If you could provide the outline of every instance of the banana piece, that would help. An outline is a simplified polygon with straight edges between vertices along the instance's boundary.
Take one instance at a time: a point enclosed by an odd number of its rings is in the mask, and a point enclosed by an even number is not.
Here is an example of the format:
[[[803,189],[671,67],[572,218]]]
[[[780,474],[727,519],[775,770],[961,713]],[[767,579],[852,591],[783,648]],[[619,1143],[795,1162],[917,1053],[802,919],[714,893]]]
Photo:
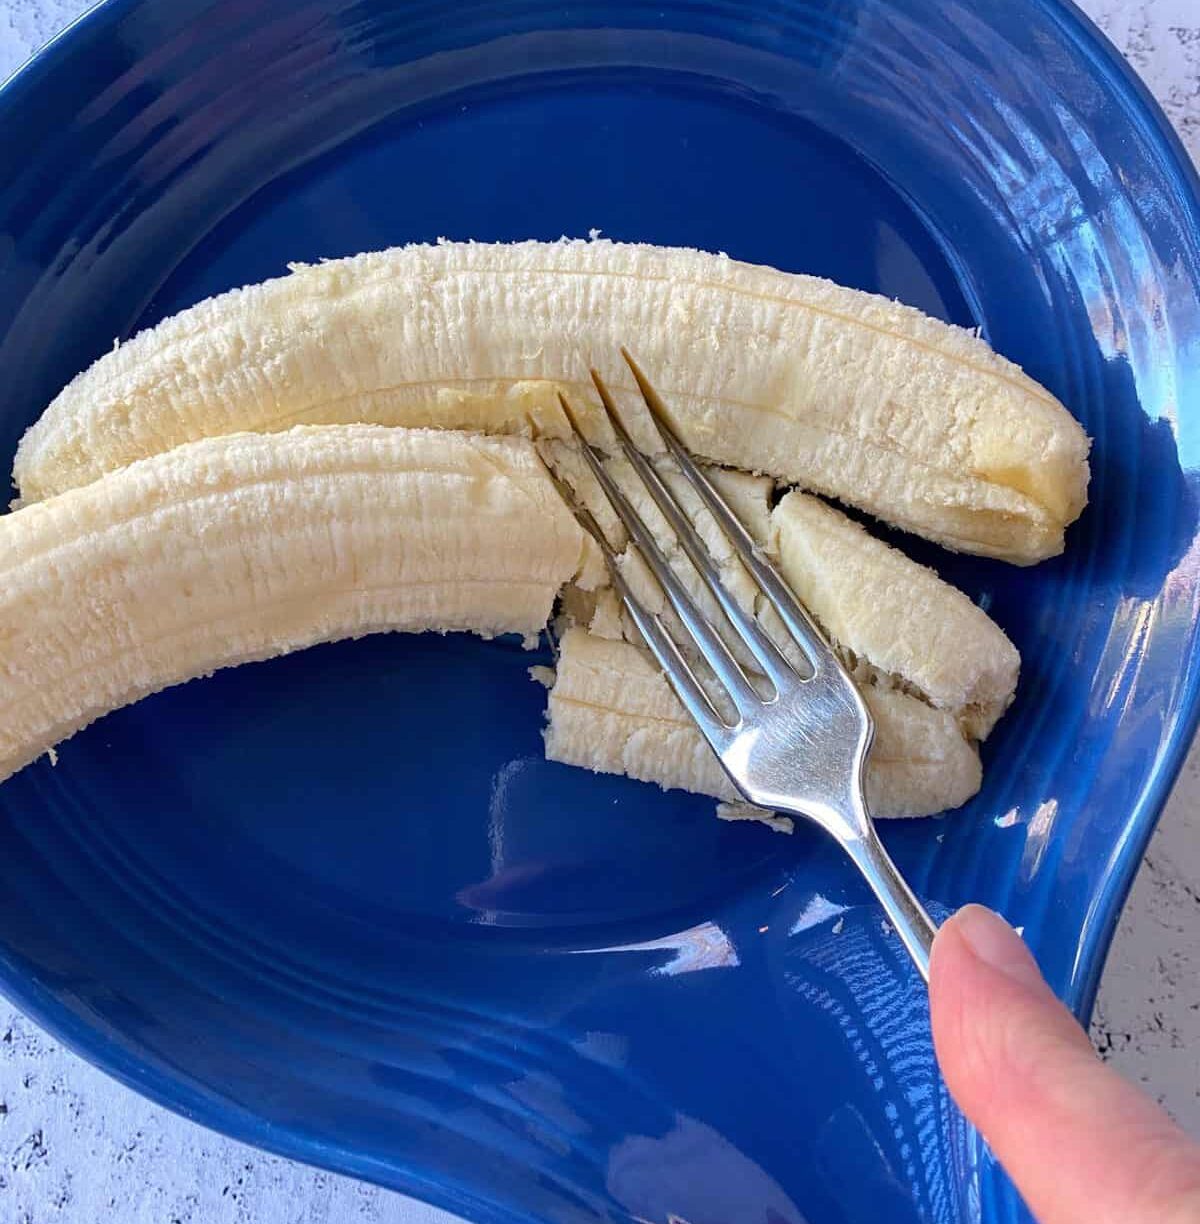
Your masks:
[[[535,634],[543,628],[561,586],[596,565],[595,546],[564,505],[529,440],[350,425],[296,429],[283,435],[244,434],[200,441],[133,464],[90,484],[0,518],[0,779],[11,774],[100,715],[157,690],[234,664],[275,656],[320,642],[387,630],[469,630],[484,634]]]
[[[794,491],[784,497],[771,514],[771,544],[787,582],[833,642],[841,648],[859,683],[881,683],[913,693],[934,707],[952,713],[969,739],[984,740],[1014,697],[1021,656],[1000,628],[966,595],[819,499]]]
[[[555,681],[548,697],[549,721],[545,738],[548,759],[601,772],[623,774],[669,788],[680,788],[733,803],[740,799],[656,664],[642,650],[628,642],[607,640],[573,627],[560,639]],[[981,774],[978,752],[963,736],[954,717],[899,691],[868,686],[862,691],[876,724],[876,739],[866,766],[866,791],[871,810],[878,816],[910,816],[930,814],[961,805],[979,789]]]
[[[0,587],[0,690],[6,698],[0,720],[0,779],[112,708],[212,670],[334,639],[389,629],[537,633],[564,585],[614,637],[625,630],[610,589],[596,586],[600,565],[595,546],[563,505],[529,440],[351,425],[296,428],[284,435],[241,434],[191,443],[0,519],[5,582]],[[572,629],[563,636],[546,750],[556,759],[734,798],[718,766],[653,663],[636,646]],[[891,677],[878,670],[865,691],[878,724],[869,792],[882,814],[917,814],[959,804],[979,785],[979,759],[952,714],[893,687]],[[791,552],[833,540],[831,559],[856,574],[861,598],[838,625],[859,648],[868,640],[877,575],[923,594],[927,623],[963,598],[813,498],[809,516],[789,510],[794,494],[769,513],[770,481],[742,473],[713,472],[717,482],[759,539],[784,540]],[[692,498],[686,506],[715,550],[719,530]],[[821,563],[808,559],[806,572],[820,600]],[[686,500],[691,490],[664,464],[666,478]],[[626,470],[619,475],[633,494],[638,488]]]
[[[984,740],[1014,696],[1021,657],[1001,629],[968,597],[819,498],[793,490],[771,510],[772,481],[741,472],[711,467],[707,472],[753,537],[773,554],[785,578],[861,682],[900,689],[954,715],[968,739]],[[656,468],[696,528],[729,591],[745,610],[756,612],[786,648],[791,639],[765,608],[765,602],[719,526],[672,462],[657,460]],[[660,511],[628,463],[621,458],[606,461],[605,467],[658,540],[695,601],[710,621],[721,623],[720,607],[682,552]],[[628,544],[623,527],[574,446],[561,442],[542,442],[539,451],[593,515],[618,553]],[[620,555],[621,568],[639,600],[675,628],[672,608],[635,549]],[[575,623],[588,625],[586,612],[592,610],[591,632],[641,642],[624,617],[616,634],[611,600],[597,590],[575,604]],[[752,658],[731,643],[743,664],[752,665]]]
[[[678,628],[678,619],[637,550],[626,550],[629,542],[624,528],[576,445],[556,440],[539,442],[539,452],[564,483],[571,487],[578,502],[588,509],[619,556],[623,574],[642,603],[662,617],[672,631]],[[722,529],[672,462],[662,456],[654,465],[695,528],[716,564],[722,582],[743,608],[753,612],[759,592],[756,584],[740,562]],[[719,626],[723,615],[714,596],[690,563],[658,507],[628,461],[621,457],[605,460],[605,467],[657,540],[675,570],[708,619]],[[753,537],[765,545],[771,530],[770,500],[775,486],[769,478],[729,469],[708,467],[707,474]],[[605,588],[580,599],[567,592],[564,602],[574,624],[587,624],[593,633],[639,641],[638,633],[610,589]],[[729,645],[742,662],[750,666],[754,660],[732,639]]]
[[[604,364],[617,397],[632,405],[633,381],[613,359],[619,344],[628,343],[659,386],[690,449],[702,456],[834,496],[953,548],[1029,563],[1062,551],[1063,532],[1086,502],[1088,439],[1055,398],[973,334],[874,295],[701,252],[597,241],[404,247],[293,270],[293,275],[212,298],[160,324],[105,356],[64,390],[22,440],[14,470],[23,501],[31,502],[87,482],[137,459],[203,437],[245,430],[283,430],[297,423],[373,422],[566,436],[554,393],[567,386],[584,406],[587,363]],[[642,421],[638,440],[654,440]]]
[[[878,726],[868,774],[868,797],[884,815],[923,815],[959,805],[976,792],[981,780],[977,741],[985,738],[1014,696],[1020,656],[1002,631],[968,597],[815,497],[792,491],[771,511],[771,483],[760,477],[714,469],[709,473],[755,538],[774,553],[783,574],[829,637],[860,685]],[[561,639],[557,681],[550,690],[547,753],[552,759],[733,800],[736,794],[656,666],[609,587],[565,599],[567,620],[590,631],[569,630]],[[743,608],[757,613],[782,646],[799,654],[777,617],[773,617],[722,532],[673,465],[662,459],[656,464],[714,558],[723,580]],[[623,459],[611,459],[605,467],[659,540],[690,593],[713,623],[721,624],[717,603],[685,558],[645,488]],[[626,548],[626,533],[576,449],[562,442],[541,443],[542,454],[595,517],[616,550]],[[679,634],[676,616],[634,549],[620,555],[621,568],[638,598]],[[731,642],[743,665],[753,666],[752,657]]]

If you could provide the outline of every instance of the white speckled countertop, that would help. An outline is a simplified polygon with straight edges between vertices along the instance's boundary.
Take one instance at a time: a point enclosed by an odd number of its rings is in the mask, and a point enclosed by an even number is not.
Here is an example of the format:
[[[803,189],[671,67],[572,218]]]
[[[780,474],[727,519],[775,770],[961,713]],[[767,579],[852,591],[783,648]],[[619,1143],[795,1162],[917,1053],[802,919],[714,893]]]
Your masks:
[[[451,1217],[391,1193],[278,1159],[213,1134],[145,1101],[67,1052],[0,998],[0,1221],[10,1224],[152,1224],[339,1224],[357,1220],[388,1224],[449,1221]],[[1183,1124],[1200,1135],[1200,742],[1194,747],[1139,875],[1106,971],[1092,1034],[1101,1053],[1166,1104]],[[1127,55],[1163,105],[1194,156],[1200,161],[1200,4],[1195,0],[1082,0],[1082,5]],[[87,6],[82,0],[0,0],[0,78]]]

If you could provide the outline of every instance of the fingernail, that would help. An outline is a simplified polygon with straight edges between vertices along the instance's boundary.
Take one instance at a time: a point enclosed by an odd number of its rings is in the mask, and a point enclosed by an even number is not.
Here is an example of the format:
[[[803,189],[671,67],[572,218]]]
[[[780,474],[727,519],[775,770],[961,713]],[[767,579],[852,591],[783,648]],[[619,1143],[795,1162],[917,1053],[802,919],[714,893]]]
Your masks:
[[[1026,985],[1041,984],[1043,979],[1035,960],[1021,937],[1000,915],[982,906],[971,904],[957,912],[951,920],[956,929],[975,956],[985,964]]]

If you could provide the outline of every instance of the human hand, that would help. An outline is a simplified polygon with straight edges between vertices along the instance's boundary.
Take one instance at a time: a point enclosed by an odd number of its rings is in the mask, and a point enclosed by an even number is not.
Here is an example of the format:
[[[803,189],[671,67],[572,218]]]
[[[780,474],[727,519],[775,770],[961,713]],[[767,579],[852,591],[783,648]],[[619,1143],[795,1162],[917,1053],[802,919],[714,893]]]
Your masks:
[[[1098,1059],[1083,1031],[1047,986],[1022,939],[999,916],[979,906],[968,906],[945,923],[934,942],[931,965],[931,1010],[935,1048],[948,1087],[965,1114],[976,1125],[1042,1224],[1200,1224],[1200,1150],[1162,1109]]]

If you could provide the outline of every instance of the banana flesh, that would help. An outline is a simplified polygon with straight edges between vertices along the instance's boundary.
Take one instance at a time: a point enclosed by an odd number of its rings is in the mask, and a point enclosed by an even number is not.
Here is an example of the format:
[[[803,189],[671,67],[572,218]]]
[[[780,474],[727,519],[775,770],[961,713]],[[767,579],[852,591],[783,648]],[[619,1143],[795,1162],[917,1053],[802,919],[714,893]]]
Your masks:
[[[529,439],[345,424],[295,428],[285,434],[240,434],[193,442],[0,518],[5,574],[0,591],[0,689],[6,698],[0,720],[0,779],[110,709],[214,669],[372,631],[433,629],[533,635],[542,628],[563,588],[567,614],[592,626],[565,631],[550,706],[547,753],[555,759],[732,799],[735,793],[656,666],[634,645],[591,538],[575,524]],[[772,482],[745,473],[714,470],[711,475],[754,535],[777,551],[786,576],[830,623],[859,673],[878,728],[867,784],[880,814],[921,814],[959,805],[980,785],[973,733],[985,733],[1015,684],[1016,654],[998,629],[959,593],[815,499],[792,493],[771,511]],[[742,605],[754,609],[756,591],[716,525],[669,463],[659,468],[684,503]],[[901,591],[914,605],[905,656],[896,655],[877,609]],[[601,515],[607,504],[580,471],[573,447],[543,443],[543,452]],[[670,534],[627,465],[613,460],[610,468],[663,540]],[[622,562],[648,601],[662,594],[628,551]],[[953,665],[938,660],[949,632],[958,644]],[[620,548],[626,541],[609,508],[607,528]],[[685,581],[701,596],[699,576],[684,569]]]
[[[199,441],[134,464],[93,483],[0,518],[0,779],[9,775],[102,714],[165,687],[226,667],[327,641],[386,630],[458,630],[535,635],[544,627],[561,586],[596,569],[595,543],[574,522],[529,440],[361,425],[296,429],[284,435],[243,434]]]
[[[108,710],[214,669],[373,631],[434,629],[533,635],[541,629],[565,586],[567,611],[592,626],[565,631],[549,707],[547,754],[554,759],[732,799],[736,795],[660,672],[629,635],[590,538],[578,528],[528,439],[350,425],[295,428],[284,435],[240,434],[191,443],[0,519],[5,581],[0,588],[1,779]],[[771,511],[769,479],[716,469],[711,475],[756,537],[777,549],[786,575],[836,627],[844,652],[853,652],[878,729],[868,772],[868,794],[881,815],[915,815],[959,805],[980,785],[973,704],[990,676],[998,713],[1015,683],[1016,654],[998,629],[960,594],[815,499],[792,493]],[[661,466],[745,606],[754,607],[755,590],[685,482],[665,462]],[[879,601],[900,592],[916,605],[904,659],[887,653],[891,640],[878,621]],[[652,507],[624,464],[610,466],[652,523]],[[957,635],[956,665],[937,662],[947,632]],[[558,445],[552,456],[564,472],[574,452]],[[656,594],[651,578],[631,569],[648,599]],[[575,472],[583,496],[599,497]],[[698,596],[699,578],[683,573]]]
[[[881,816],[923,816],[961,805],[978,790],[982,774],[977,746],[1013,698],[1020,656],[1003,632],[966,596],[818,499],[793,491],[770,511],[769,488],[742,473],[715,473],[727,498],[740,497],[739,515],[776,556],[780,568],[854,674],[877,725],[866,777],[868,799]],[[575,601],[574,625],[561,637],[556,680],[549,693],[546,750],[550,759],[734,801],[736,794],[655,663],[639,647],[638,633],[620,613],[614,593],[603,588]],[[762,614],[756,588],[738,562],[720,551],[718,525],[686,498],[690,488],[662,464],[659,471],[678,493],[721,568],[723,579],[745,609],[754,611],[785,649],[791,643],[781,625]],[[634,553],[621,556],[622,569],[638,597],[677,631],[675,615]],[[652,502],[620,460],[609,462],[609,472],[648,522],[656,521]],[[690,565],[675,558],[677,572],[710,619],[719,615],[712,597]],[[578,471],[570,472],[578,497],[602,515],[599,489]],[[604,525],[611,542],[620,547],[625,538],[616,520]]]
[[[628,642],[605,639],[573,627],[560,639],[555,681],[548,697],[549,720],[545,740],[548,759],[601,772],[616,773],[733,802],[739,798],[712,753],[655,663],[640,649]],[[961,805],[976,792],[982,780],[978,752],[963,736],[954,717],[900,691],[867,686],[862,692],[876,722],[876,739],[867,763],[865,783],[871,810],[880,817],[930,814]]]
[[[838,498],[953,548],[1029,563],[1062,551],[1064,530],[1086,503],[1088,440],[1055,398],[974,335],[877,296],[696,251],[610,243],[610,241],[410,246],[297,269],[290,276],[221,295],[167,320],[100,359],[63,391],[21,442],[15,473],[24,503],[37,501],[183,443],[229,432],[283,430],[297,423],[372,422],[565,437],[566,427],[554,397],[559,387],[572,388],[582,407],[588,362],[610,366],[619,344],[629,343],[658,383],[684,439],[696,454]],[[613,367],[612,388],[629,405],[633,381]]]
[[[817,498],[793,490],[783,498],[771,514],[772,546],[786,580],[831,640],[843,649],[845,660],[861,684],[879,684],[902,689],[954,717],[969,740],[985,739],[1014,696],[1020,665],[1020,655],[1001,629],[966,595]]]
[[[819,499],[795,489],[772,508],[776,478],[834,495],[947,545],[1025,563],[1053,553],[1086,499],[1088,440],[1056,400],[972,335],[876,297],[702,253],[605,242],[407,247],[322,265],[202,303],[110,353],[70,384],[21,442],[15,470],[25,508],[0,520],[11,576],[0,602],[0,686],[14,696],[0,720],[0,778],[107,710],[198,674],[322,641],[390,628],[536,633],[560,594],[561,657],[549,701],[548,756],[733,800],[732,788],[641,644],[607,580],[597,547],[575,524],[540,462],[547,463],[599,520],[634,591],[671,626],[676,619],[574,447],[556,392],[567,387],[590,435],[611,451],[610,431],[579,378],[632,338],[694,452],[722,464],[709,474],[815,616],[859,681],[878,727],[866,784],[880,815],[926,814],[962,804],[980,785],[978,746],[1012,699],[1020,658],[1003,633],[971,601]],[[662,455],[654,461],[706,541],[726,586],[790,651],[796,649],[691,488]],[[606,465],[660,540],[706,615],[719,622],[719,609],[625,460]],[[637,441],[651,451],[659,444],[628,384],[609,378]]]
[[[934,573],[870,534],[844,514],[811,495],[793,490],[771,510],[772,482],[740,472],[711,468],[708,473],[755,539],[775,557],[785,578],[823,629],[864,691],[894,690],[949,716],[956,735],[970,745],[985,739],[1014,696],[1019,671],[1020,655],[1004,633],[977,605]],[[744,610],[756,614],[786,652],[797,658],[799,652],[756,588],[722,531],[672,464],[659,460],[658,471],[695,525],[727,587]],[[723,618],[715,598],[682,553],[661,513],[625,460],[607,460],[606,469],[660,542],[685,586],[710,622],[720,625]],[[627,549],[625,532],[578,452],[562,443],[542,443],[542,453],[598,521],[615,550]],[[640,643],[640,637],[619,609],[614,595],[601,590],[568,604],[574,623],[588,627],[593,635]],[[620,554],[621,569],[638,598],[679,636],[678,619],[635,549]],[[753,658],[735,640],[728,643],[745,667],[753,668]]]

